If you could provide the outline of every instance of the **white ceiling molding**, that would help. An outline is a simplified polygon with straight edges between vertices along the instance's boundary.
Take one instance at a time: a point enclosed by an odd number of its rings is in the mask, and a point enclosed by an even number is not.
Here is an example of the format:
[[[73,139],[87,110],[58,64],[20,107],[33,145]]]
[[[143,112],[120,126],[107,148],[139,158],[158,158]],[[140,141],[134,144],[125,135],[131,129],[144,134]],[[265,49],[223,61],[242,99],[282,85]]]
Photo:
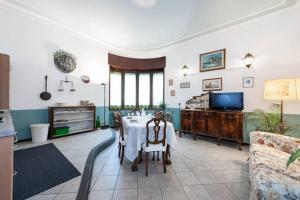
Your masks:
[[[224,7],[224,0],[191,0],[185,1],[177,0],[143,0],[119,1],[119,4],[113,3],[103,3],[112,1],[96,0],[88,2],[95,4],[89,5],[85,0],[53,0],[43,4],[37,0],[0,0],[1,4],[30,16],[36,17],[44,22],[56,25],[87,39],[92,42],[102,45],[115,50],[144,51],[156,50],[164,48],[201,36],[253,19],[259,17],[290,7],[296,4],[299,0],[259,0],[247,2],[247,0],[234,2],[243,2],[238,5],[230,4],[230,8]],[[69,2],[75,3],[74,7],[68,7]],[[140,2],[146,2],[146,4],[135,6]],[[213,12],[223,11],[218,16]],[[182,5],[187,7],[181,9]],[[167,1],[174,3],[167,4]],[[181,3],[186,1],[186,5]],[[170,21],[173,17],[175,21]],[[189,6],[188,3],[194,3]],[[251,4],[252,7],[247,8]]]

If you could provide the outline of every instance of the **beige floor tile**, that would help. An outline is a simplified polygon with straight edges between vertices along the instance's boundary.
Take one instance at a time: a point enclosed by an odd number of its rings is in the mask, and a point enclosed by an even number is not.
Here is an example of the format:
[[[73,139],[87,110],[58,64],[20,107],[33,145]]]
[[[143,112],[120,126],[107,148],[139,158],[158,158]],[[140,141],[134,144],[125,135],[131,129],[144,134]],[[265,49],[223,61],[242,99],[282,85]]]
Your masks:
[[[192,186],[183,186],[183,188],[187,195],[189,199],[190,200],[213,200],[212,198],[202,185],[194,185]]]
[[[117,178],[117,176],[99,176],[96,181],[92,189],[93,190],[105,190],[114,189],[116,184]]]
[[[161,187],[161,191],[163,199],[164,200],[188,200],[188,198],[185,193],[182,187],[180,186],[177,186],[173,187]]]
[[[133,174],[135,175],[120,175],[118,178],[116,185],[116,189],[132,189],[137,188],[137,180],[138,182],[137,174]]]
[[[155,187],[159,187],[159,185],[158,181],[157,174],[148,174],[148,176],[143,175],[139,175],[138,178],[138,188],[146,188]]]
[[[229,190],[235,194],[240,200],[248,200],[250,197],[250,184],[248,183],[229,183],[225,185],[228,186],[226,187],[230,189]]]
[[[209,185],[203,185],[204,187],[213,198],[215,200],[238,200],[238,197],[233,194],[224,184],[211,184]]]
[[[208,184],[219,183],[223,183],[225,182],[222,176],[219,176],[215,175],[215,171],[200,171],[196,173],[195,172],[196,177],[197,177],[201,184]],[[220,171],[221,174],[224,171]]]
[[[64,187],[63,188],[60,192],[61,193],[77,193],[80,185],[81,180],[81,176],[76,178],[75,178],[66,182]]]
[[[111,200],[113,195],[113,192],[115,191],[111,190],[102,190],[100,191],[91,191],[89,195],[89,200]]]
[[[173,164],[171,165],[174,170],[175,173],[184,172],[191,172],[192,170],[183,162],[173,162],[175,163],[171,163]]]
[[[106,165],[108,166],[104,166],[100,174],[101,175],[117,175],[119,174],[120,166],[118,165]]]
[[[36,195],[26,199],[27,200],[54,200],[57,194],[46,194],[42,195]]]
[[[137,189],[123,189],[119,190],[115,190],[113,196],[113,200],[137,200]]]
[[[153,188],[148,188],[138,189],[138,200],[162,200],[161,191],[159,187],[155,187]]]
[[[76,200],[77,193],[66,193],[62,194],[58,194],[55,198],[55,200]]]
[[[181,185],[196,185],[201,183],[199,181],[193,173],[189,172],[184,172],[180,173],[176,173],[176,175]]]
[[[64,187],[66,183],[63,183],[59,185],[45,191],[39,194],[56,194],[60,193],[60,192]]]
[[[180,184],[175,174],[171,173],[169,174],[160,174],[157,176],[159,185],[162,187],[167,186],[176,186],[180,185]]]

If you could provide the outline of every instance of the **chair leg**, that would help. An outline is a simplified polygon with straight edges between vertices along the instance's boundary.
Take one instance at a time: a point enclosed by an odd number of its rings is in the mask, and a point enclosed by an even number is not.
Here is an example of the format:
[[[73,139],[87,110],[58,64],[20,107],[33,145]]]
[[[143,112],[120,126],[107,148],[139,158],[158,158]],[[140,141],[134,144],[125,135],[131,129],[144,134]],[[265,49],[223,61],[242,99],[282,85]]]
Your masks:
[[[164,173],[166,173],[166,155],[164,151],[162,153],[163,165],[164,169]]]
[[[155,161],[155,152],[152,152],[153,156],[152,157],[152,161]]]
[[[141,163],[143,160],[142,156],[143,148],[141,148],[141,150],[139,152],[139,159],[138,163]]]
[[[157,151],[157,161],[160,161],[159,153],[161,152]]]
[[[147,151],[146,153],[146,157],[145,170],[145,176],[148,176],[148,157],[149,153]]]
[[[123,144],[122,146],[122,150],[120,163],[122,166],[124,155],[124,150],[125,146]]]
[[[121,151],[121,144],[120,142],[118,146],[119,152],[118,153],[118,157],[120,157]]]

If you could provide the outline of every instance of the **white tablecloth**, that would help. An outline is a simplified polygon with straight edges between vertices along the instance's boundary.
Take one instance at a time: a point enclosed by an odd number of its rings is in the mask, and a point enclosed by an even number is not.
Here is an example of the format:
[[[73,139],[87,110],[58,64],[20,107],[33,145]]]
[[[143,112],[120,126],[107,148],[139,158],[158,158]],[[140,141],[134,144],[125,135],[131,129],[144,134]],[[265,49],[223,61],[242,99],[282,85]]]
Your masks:
[[[138,153],[141,149],[141,145],[146,142],[146,123],[152,118],[149,116],[135,116],[130,119],[129,120],[127,116],[122,118],[124,131],[127,136],[127,144],[125,148],[125,152],[124,154],[127,159],[133,162],[137,157]],[[166,140],[167,144],[169,144],[171,148],[174,148],[177,142],[174,127],[172,123],[168,122],[167,123],[166,136]],[[137,120],[137,122],[131,122],[132,118]],[[148,127],[154,126],[154,123],[150,123]],[[163,122],[159,125],[161,126],[161,131],[163,128]]]

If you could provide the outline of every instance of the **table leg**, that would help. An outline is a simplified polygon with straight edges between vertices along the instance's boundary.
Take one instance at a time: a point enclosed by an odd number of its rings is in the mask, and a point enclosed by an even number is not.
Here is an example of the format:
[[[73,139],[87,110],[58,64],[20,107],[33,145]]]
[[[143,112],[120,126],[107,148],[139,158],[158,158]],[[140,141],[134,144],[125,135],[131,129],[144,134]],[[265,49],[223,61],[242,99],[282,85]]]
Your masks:
[[[133,172],[138,170],[138,159],[137,157],[134,161],[132,166],[131,167],[131,168]]]
[[[167,165],[171,165],[171,160],[169,159],[170,151],[170,146],[171,145],[167,144],[166,153],[166,163]]]

